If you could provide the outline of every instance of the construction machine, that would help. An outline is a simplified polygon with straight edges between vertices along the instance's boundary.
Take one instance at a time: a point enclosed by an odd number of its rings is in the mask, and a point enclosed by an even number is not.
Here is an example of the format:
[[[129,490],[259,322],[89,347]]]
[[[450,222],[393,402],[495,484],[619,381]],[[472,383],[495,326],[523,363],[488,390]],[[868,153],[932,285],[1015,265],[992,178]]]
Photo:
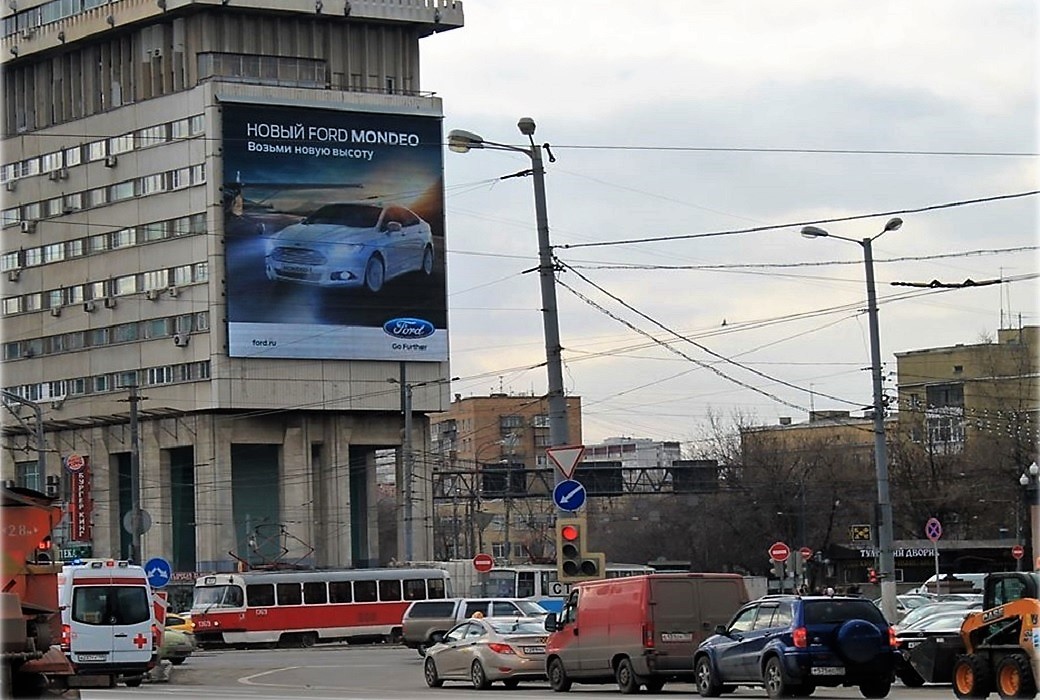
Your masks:
[[[1040,678],[1040,572],[1001,572],[987,575],[984,584],[983,610],[969,615],[962,624],[960,635],[966,650],[954,662],[952,684],[957,698],[985,698],[995,690],[1001,698],[1035,698],[1037,691],[1037,683]]]

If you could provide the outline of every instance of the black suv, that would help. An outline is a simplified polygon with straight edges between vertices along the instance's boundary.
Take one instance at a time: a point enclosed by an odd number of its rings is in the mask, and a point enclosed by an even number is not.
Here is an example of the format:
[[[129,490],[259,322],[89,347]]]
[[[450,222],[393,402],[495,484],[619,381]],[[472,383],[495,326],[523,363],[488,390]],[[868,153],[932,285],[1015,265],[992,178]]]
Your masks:
[[[701,696],[715,697],[740,685],[764,685],[769,698],[808,697],[819,686],[858,686],[865,698],[882,698],[888,695],[893,679],[898,652],[894,633],[878,607],[869,600],[853,597],[809,596],[771,596],[748,603],[738,611],[728,625],[716,627],[716,634],[700,644],[694,656],[696,683]]]

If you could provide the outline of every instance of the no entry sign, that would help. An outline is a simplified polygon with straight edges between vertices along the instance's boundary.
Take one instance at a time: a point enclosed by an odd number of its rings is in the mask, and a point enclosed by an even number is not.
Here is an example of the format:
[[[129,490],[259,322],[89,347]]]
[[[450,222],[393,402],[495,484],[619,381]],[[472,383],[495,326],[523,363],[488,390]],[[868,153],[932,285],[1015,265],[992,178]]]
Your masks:
[[[479,553],[473,559],[473,565],[476,571],[482,573],[490,572],[494,565],[494,559],[491,555],[484,553]]]
[[[782,562],[786,562],[790,555],[791,551],[789,546],[782,542],[776,542],[768,549],[769,556],[773,561]]]

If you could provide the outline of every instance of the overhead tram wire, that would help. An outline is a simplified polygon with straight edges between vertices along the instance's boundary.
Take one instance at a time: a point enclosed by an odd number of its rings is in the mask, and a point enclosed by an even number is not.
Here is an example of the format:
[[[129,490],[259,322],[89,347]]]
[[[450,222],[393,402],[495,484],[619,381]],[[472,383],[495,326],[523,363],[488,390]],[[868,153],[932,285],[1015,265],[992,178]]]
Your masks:
[[[557,244],[553,247],[560,249],[571,249],[627,245],[738,235],[790,228],[801,228],[805,226],[860,220],[934,211],[945,209],[1033,196],[1040,194],[1040,189],[1028,191],[945,203],[920,207],[838,217],[808,222],[797,222],[712,232],[650,237],[586,243]]]

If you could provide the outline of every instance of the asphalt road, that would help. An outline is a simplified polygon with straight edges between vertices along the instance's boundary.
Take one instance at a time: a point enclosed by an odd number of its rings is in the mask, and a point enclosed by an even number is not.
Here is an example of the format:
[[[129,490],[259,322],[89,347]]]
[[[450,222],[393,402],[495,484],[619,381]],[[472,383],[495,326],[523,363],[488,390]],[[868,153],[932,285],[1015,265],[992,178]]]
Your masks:
[[[181,666],[173,668],[169,683],[150,683],[139,688],[85,689],[78,692],[83,700],[155,698],[213,698],[231,700],[242,698],[261,698],[265,700],[314,700],[337,697],[344,700],[476,697],[477,692],[467,684],[450,682],[438,689],[428,689],[423,679],[421,659],[415,651],[395,646],[322,645],[309,649],[230,651],[200,651]],[[492,699],[507,694],[512,697],[561,699],[573,695],[621,698],[615,685],[575,685],[568,695],[554,693],[546,683],[528,683],[509,691],[498,683],[487,692]],[[949,700],[954,697],[949,686],[933,686],[910,690],[896,684],[889,697],[899,700]],[[820,689],[811,697],[821,699],[862,698],[857,689]],[[668,697],[697,695],[690,684],[669,684],[660,695]],[[741,688],[729,698],[765,698],[764,689]]]

